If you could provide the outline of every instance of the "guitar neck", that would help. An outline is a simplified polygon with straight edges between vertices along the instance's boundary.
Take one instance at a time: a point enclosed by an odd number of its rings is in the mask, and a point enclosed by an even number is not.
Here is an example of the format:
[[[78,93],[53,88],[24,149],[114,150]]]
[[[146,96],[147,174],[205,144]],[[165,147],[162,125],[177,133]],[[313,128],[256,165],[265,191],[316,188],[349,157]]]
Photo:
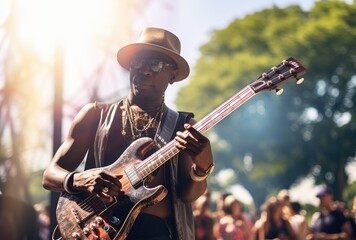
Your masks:
[[[234,95],[229,99],[226,101],[213,111],[207,115],[202,119],[194,125],[194,128],[200,132],[203,133],[207,132],[207,131],[218,123],[233,112],[235,110],[256,94],[249,85]]]
[[[251,98],[256,94],[254,90],[248,85],[230,98],[213,111],[207,115],[193,126],[197,130],[201,133],[205,133],[211,128],[218,123]],[[180,150],[175,147],[175,141],[173,140],[167,144],[153,154],[142,162],[141,164],[137,166],[137,172],[142,180],[144,179],[152,173],[170,159],[179,153]]]

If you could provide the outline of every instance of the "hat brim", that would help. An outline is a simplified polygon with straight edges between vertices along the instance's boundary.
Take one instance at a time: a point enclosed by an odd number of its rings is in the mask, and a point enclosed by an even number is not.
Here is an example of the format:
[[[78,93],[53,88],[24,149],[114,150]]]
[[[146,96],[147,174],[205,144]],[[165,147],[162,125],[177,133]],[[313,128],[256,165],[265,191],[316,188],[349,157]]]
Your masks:
[[[129,63],[132,57],[136,55],[138,52],[143,51],[152,51],[161,53],[166,55],[176,62],[176,64],[178,69],[178,73],[175,79],[175,81],[180,81],[188,77],[190,70],[189,66],[186,60],[182,57],[169,49],[155,45],[146,43],[135,43],[127,45],[119,50],[117,54],[117,59],[120,65],[124,68],[128,70],[129,70]]]

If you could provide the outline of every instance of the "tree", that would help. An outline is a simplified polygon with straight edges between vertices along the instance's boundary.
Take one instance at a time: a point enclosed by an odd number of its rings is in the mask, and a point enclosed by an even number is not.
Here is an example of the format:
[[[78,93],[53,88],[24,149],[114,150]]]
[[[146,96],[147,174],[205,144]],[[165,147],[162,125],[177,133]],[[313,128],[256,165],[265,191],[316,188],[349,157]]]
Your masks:
[[[304,177],[310,175],[314,177],[318,183],[325,183],[333,188],[337,199],[341,199],[341,194],[347,183],[345,167],[349,161],[354,161],[356,135],[355,121],[356,51],[354,44],[356,37],[356,3],[350,4],[340,1],[324,1],[316,3],[310,11],[304,11],[298,6],[291,6],[284,8],[273,7],[233,21],[224,29],[213,32],[210,41],[201,47],[201,57],[196,64],[195,73],[188,85],[178,93],[177,107],[182,108],[188,107],[194,111],[198,120],[227,99],[244,86],[256,79],[260,74],[289,56],[293,56],[300,60],[308,69],[305,82],[300,88],[289,84],[284,94],[278,98],[269,93],[256,96],[224,120],[209,133],[218,135],[218,140],[213,143],[217,169],[232,168],[236,173],[236,181],[248,189],[257,204],[261,204],[268,195],[281,189],[290,187]]]
[[[19,34],[16,30],[17,25],[16,16],[14,9],[18,1],[14,1],[8,15],[4,22],[0,23],[0,27],[3,31],[0,40],[0,48],[3,58],[1,63],[2,67],[3,65],[0,92],[0,170],[2,174],[0,181],[0,189],[5,193],[9,195],[15,196],[20,199],[31,203],[31,197],[28,188],[28,173],[23,165],[27,148],[37,147],[40,146],[37,132],[40,124],[37,120],[39,115],[39,109],[40,95],[36,88],[34,80],[33,82],[35,72],[39,71],[43,65],[35,63],[38,61],[32,49],[28,47],[26,43],[20,39]]]

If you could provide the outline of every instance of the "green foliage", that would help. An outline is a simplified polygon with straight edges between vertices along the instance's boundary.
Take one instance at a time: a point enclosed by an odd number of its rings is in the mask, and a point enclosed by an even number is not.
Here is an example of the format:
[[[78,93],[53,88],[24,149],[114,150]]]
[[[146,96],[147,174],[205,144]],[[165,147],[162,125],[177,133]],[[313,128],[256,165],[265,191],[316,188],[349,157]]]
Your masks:
[[[353,201],[356,196],[356,181],[354,181],[354,182],[348,185],[345,189],[343,193],[343,202],[344,200],[346,204],[346,208],[350,210],[351,209],[352,209],[354,203],[353,202]]]
[[[306,212],[306,218],[308,223],[312,222],[311,221],[312,216],[315,212],[319,211],[319,207],[317,206],[315,206],[311,204],[306,204],[302,206],[304,207],[303,208]]]
[[[48,201],[49,197],[49,191],[45,190],[42,186],[42,181],[43,171],[41,170],[42,171],[37,171],[32,173],[30,177],[29,184],[29,190],[32,197],[32,200],[33,204],[41,203],[44,202]]]
[[[305,83],[298,87],[290,83],[284,86],[287,90],[279,98],[269,93],[259,94],[220,123],[212,130],[218,137],[213,141],[214,155],[218,170],[224,168],[233,168],[236,172],[236,181],[249,190],[257,204],[261,204],[269,193],[282,188],[288,188],[304,176],[312,174],[318,183],[325,183],[334,189],[336,199],[340,199],[342,191],[347,186],[346,164],[354,159],[356,136],[355,104],[356,76],[356,49],[354,45],[356,38],[356,3],[350,4],[340,1],[320,1],[309,11],[304,11],[298,6],[267,9],[233,21],[224,29],[213,32],[211,40],[201,47],[201,58],[197,61],[191,82],[178,93],[177,108],[193,110],[198,120],[211,111],[271,67],[290,56],[294,56],[302,62],[308,70]],[[246,156],[252,156],[252,161],[246,163]],[[218,143],[224,141],[224,146]]]

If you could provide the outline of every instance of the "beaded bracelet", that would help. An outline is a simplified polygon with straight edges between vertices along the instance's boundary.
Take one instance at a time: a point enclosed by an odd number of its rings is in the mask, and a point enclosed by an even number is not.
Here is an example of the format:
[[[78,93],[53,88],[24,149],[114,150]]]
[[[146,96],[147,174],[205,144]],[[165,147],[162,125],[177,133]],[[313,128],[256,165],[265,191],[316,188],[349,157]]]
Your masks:
[[[75,173],[79,173],[75,171],[74,172],[70,172],[65,176],[63,184],[63,187],[66,192],[70,194],[76,194],[80,192],[79,190],[74,190],[73,187],[73,178]]]

